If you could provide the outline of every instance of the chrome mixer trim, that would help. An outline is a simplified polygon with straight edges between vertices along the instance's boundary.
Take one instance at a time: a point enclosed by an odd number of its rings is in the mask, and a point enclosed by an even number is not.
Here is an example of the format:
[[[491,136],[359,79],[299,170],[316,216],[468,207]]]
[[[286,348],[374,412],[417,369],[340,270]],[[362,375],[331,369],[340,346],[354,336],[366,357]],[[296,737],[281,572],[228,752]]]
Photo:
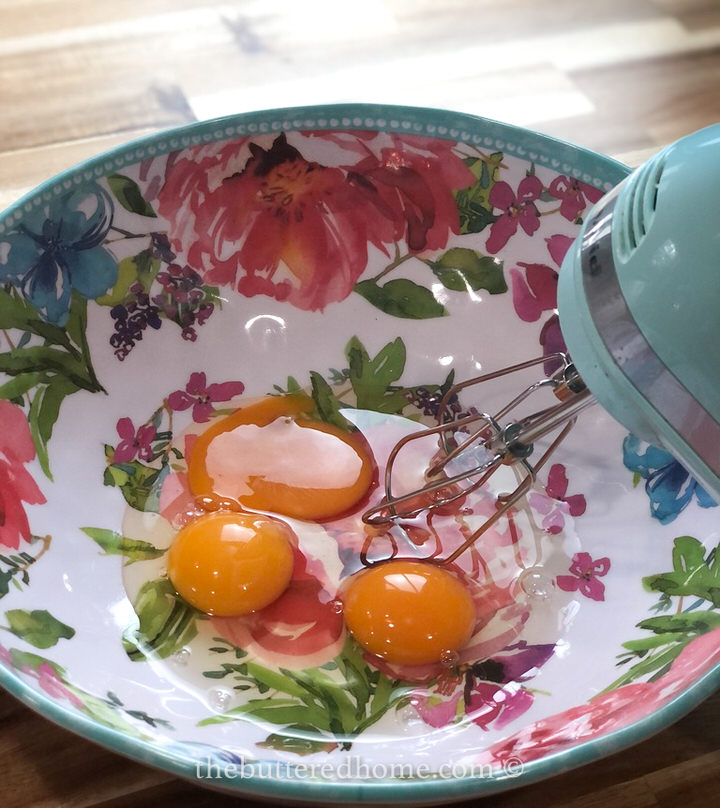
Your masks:
[[[597,332],[622,373],[657,412],[682,438],[714,473],[720,476],[720,425],[661,360],[645,338],[628,307],[618,279],[611,242],[613,216],[620,192],[616,187],[600,204],[589,221],[583,237],[581,249],[582,273],[585,295]]]

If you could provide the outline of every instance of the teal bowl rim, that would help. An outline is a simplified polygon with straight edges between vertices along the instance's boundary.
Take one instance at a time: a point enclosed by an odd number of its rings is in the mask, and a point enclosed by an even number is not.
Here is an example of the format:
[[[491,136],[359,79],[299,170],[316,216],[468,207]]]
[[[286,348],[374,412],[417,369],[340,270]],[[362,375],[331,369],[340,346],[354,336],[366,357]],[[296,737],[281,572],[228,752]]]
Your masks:
[[[122,167],[175,150],[235,137],[307,130],[374,130],[451,139],[500,150],[607,190],[628,175],[628,167],[615,160],[544,134],[473,115],[426,108],[371,104],[343,104],[276,109],[232,115],[164,130],[109,150],[51,178],[15,202],[0,215],[0,235],[23,219],[24,215],[81,181],[99,178]],[[664,706],[634,724],[524,764],[518,777],[508,773],[494,777],[381,781],[276,779],[260,775],[238,780],[232,777],[197,780],[197,760],[181,753],[182,742],[165,747],[101,725],[42,694],[6,667],[0,664],[0,684],[21,702],[51,721],[114,752],[204,786],[250,797],[278,798],[319,803],[334,801],[375,803],[414,804],[448,802],[475,796],[482,796],[533,783],[623,750],[670,726],[720,688],[720,665],[716,666]]]
[[[34,689],[0,665],[0,685],[27,706],[58,725],[127,758],[170,773],[204,787],[249,797],[286,799],[317,804],[336,801],[371,804],[378,803],[402,805],[441,804],[471,797],[482,797],[534,783],[601,759],[635,745],[662,731],[691,711],[720,687],[720,664],[707,672],[689,688],[652,714],[629,726],[524,764],[518,777],[508,774],[492,777],[478,778],[376,781],[316,781],[297,779],[274,779],[266,776],[238,779],[234,777],[197,780],[198,761],[188,756],[182,757],[174,746],[169,749],[98,724],[83,715],[69,710]]]
[[[403,135],[418,135],[456,140],[499,150],[522,159],[531,159],[539,165],[574,177],[607,191],[627,175],[629,168],[616,160],[558,139],[516,126],[464,113],[449,112],[439,109],[372,104],[343,104],[275,109],[237,114],[169,129],[134,140],[93,157],[53,177],[15,201],[0,216],[0,234],[13,227],[28,213],[74,185],[100,178],[125,166],[178,150],[231,138],[308,130],[364,130],[393,132]]]

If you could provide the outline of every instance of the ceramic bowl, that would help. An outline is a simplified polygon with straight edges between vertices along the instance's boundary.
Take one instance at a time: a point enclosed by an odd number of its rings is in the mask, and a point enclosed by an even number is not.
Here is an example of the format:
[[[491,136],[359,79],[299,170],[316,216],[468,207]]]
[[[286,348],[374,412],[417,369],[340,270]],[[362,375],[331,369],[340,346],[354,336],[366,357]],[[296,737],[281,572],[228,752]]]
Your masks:
[[[636,743],[696,706],[718,683],[720,651],[717,545],[718,510],[672,457],[629,436],[597,407],[589,411],[541,473],[534,491],[456,562],[482,589],[483,613],[469,645],[442,663],[404,668],[365,653],[347,633],[336,596],[341,580],[355,571],[366,539],[378,558],[391,551],[387,535],[372,538],[359,519],[367,500],[340,518],[302,523],[291,519],[300,548],[287,594],[267,608],[243,618],[209,618],[183,603],[165,577],[167,548],[193,505],[185,471],[195,435],[250,400],[302,389],[311,395],[317,419],[354,421],[373,450],[379,481],[393,440],[432,418],[447,383],[562,348],[554,291],[562,258],[592,204],[626,175],[627,168],[602,156],[515,127],[444,111],[372,106],[333,106],[245,114],[164,132],[107,153],[49,181],[11,207],[0,219],[0,618],[0,684],[42,715],[119,753],[211,787],[268,798],[421,804],[488,794],[547,777]],[[449,553],[493,511],[496,494],[517,480],[507,468],[485,489],[398,539],[399,555]],[[506,377],[495,388],[460,396],[459,411],[516,393],[520,381]],[[417,455],[406,464],[410,477],[428,461]]]

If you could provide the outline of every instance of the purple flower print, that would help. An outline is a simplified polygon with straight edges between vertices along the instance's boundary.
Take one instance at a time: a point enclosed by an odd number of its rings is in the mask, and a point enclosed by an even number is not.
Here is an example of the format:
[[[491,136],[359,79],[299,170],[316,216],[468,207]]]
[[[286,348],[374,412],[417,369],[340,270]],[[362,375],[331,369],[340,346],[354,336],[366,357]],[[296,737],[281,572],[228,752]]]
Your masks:
[[[521,640],[516,643],[507,647],[490,659],[476,663],[471,667],[475,676],[482,680],[502,684],[525,681],[534,677],[539,671],[553,656],[555,649],[555,643],[537,644],[528,644],[526,640]]]
[[[557,576],[556,581],[557,585],[561,590],[570,592],[578,591],[585,596],[597,601],[604,601],[605,585],[597,579],[606,575],[611,565],[609,558],[605,557],[593,560],[589,553],[582,552],[574,554],[569,571],[572,575],[565,575]]]
[[[425,723],[436,728],[444,727],[459,720],[465,716],[483,729],[495,728],[500,729],[521,715],[533,705],[534,693],[520,683],[533,678],[552,656],[555,648],[555,644],[528,645],[526,641],[520,641],[507,647],[493,657],[476,662],[463,672],[441,675],[430,691],[420,690],[411,695],[411,704]]]
[[[197,338],[196,326],[202,326],[216,309],[209,295],[210,289],[203,285],[202,277],[190,267],[171,263],[166,270],[157,274],[157,280],[162,287],[161,292],[152,298],[152,302],[166,318],[175,322],[182,328],[182,339],[194,342]]]
[[[561,201],[560,214],[570,221],[575,221],[588,204],[597,202],[604,195],[603,191],[572,178],[562,175],[555,178],[551,183],[548,190],[551,195]]]
[[[173,391],[168,398],[168,403],[173,411],[183,411],[192,407],[192,415],[194,422],[203,423],[208,421],[214,410],[213,403],[227,401],[240,394],[244,391],[244,384],[240,382],[232,382],[218,383],[207,385],[206,374],[202,372],[193,372],[184,390]]]
[[[138,457],[142,460],[149,461],[153,459],[153,452],[152,443],[156,437],[156,428],[151,425],[142,425],[136,430],[131,419],[126,417],[118,420],[116,428],[121,440],[115,449],[113,462],[120,463],[128,463]]]
[[[527,235],[531,235],[538,230],[540,225],[537,208],[534,203],[540,196],[543,190],[542,182],[534,175],[529,175],[520,181],[516,194],[507,182],[501,181],[494,184],[489,195],[489,201],[493,208],[501,209],[502,213],[490,227],[490,235],[486,243],[486,250],[493,255],[504,247],[520,226]]]
[[[151,303],[149,297],[141,283],[136,283],[129,287],[130,297],[123,302],[112,307],[110,314],[114,322],[114,331],[109,340],[111,346],[115,349],[114,353],[121,362],[125,360],[136,343],[142,340],[144,331],[148,326],[155,330],[161,328],[161,321],[159,315],[159,309]]]

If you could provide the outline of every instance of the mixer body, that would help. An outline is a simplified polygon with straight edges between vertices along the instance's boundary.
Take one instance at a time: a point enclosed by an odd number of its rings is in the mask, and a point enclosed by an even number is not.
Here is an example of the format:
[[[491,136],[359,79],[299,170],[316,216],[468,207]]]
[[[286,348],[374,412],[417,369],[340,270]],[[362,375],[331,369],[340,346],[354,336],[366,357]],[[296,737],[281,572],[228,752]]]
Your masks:
[[[386,462],[385,499],[362,515],[365,523],[377,527],[413,518],[422,512],[440,508],[481,487],[503,464],[517,467],[519,483],[513,491],[497,495],[496,510],[450,557],[426,559],[439,564],[451,563],[530,491],[541,469],[564,440],[581,410],[598,401],[614,418],[638,437],[666,448],[720,503],[720,124],[673,143],[635,171],[591,209],[578,237],[566,255],[559,277],[558,306],[561,328],[569,352],[540,357],[460,382],[446,392],[438,410],[438,425],[414,432],[397,443]],[[496,413],[479,412],[456,419],[449,402],[468,389],[543,363],[550,358],[560,366],[552,375],[529,385]],[[418,490],[397,494],[393,493],[393,468],[397,455],[407,443],[430,436],[439,439],[439,455],[425,471],[426,486]],[[560,403],[525,413],[521,409],[542,390],[550,390]],[[547,441],[534,458],[537,440]]]
[[[639,438],[661,445],[677,457],[711,494],[720,500],[720,124],[690,135],[665,149],[632,174],[594,207],[587,217],[580,235],[568,253],[559,276],[558,305],[561,326],[570,355],[585,383],[605,409]]]

